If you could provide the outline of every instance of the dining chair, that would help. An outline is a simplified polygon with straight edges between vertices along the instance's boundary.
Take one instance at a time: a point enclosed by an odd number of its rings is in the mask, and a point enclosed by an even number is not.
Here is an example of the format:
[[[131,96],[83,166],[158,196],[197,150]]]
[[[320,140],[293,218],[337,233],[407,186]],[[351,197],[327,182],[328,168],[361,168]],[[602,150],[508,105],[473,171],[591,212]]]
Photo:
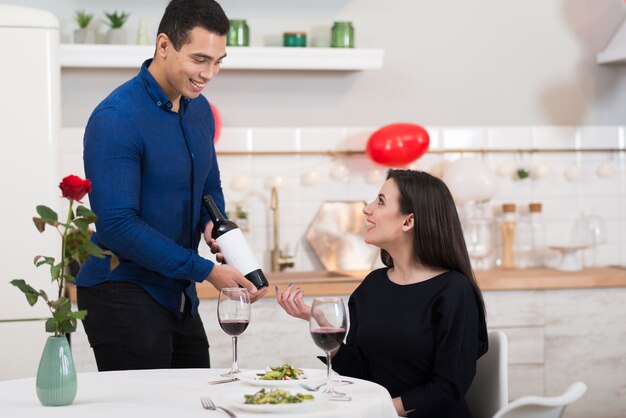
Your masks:
[[[465,396],[465,399],[474,418],[490,418],[508,404],[508,344],[506,335],[500,331],[488,331],[488,337],[489,347],[487,352],[477,361],[476,372],[473,382]]]
[[[582,382],[574,382],[562,395],[553,397],[533,396],[526,396],[518,399],[512,402],[497,412],[492,418],[561,418],[566,407],[576,401],[586,392],[587,388],[586,384]]]

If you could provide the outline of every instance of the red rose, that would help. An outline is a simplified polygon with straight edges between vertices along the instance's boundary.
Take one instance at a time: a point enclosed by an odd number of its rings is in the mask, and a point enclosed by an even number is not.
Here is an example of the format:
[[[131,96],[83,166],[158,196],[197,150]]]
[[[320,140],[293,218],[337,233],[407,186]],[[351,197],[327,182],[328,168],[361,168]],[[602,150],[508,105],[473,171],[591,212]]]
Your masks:
[[[76,201],[80,201],[87,193],[91,192],[91,183],[89,179],[84,179],[84,180],[77,176],[73,175],[69,175],[63,179],[59,186],[62,192],[63,197]]]

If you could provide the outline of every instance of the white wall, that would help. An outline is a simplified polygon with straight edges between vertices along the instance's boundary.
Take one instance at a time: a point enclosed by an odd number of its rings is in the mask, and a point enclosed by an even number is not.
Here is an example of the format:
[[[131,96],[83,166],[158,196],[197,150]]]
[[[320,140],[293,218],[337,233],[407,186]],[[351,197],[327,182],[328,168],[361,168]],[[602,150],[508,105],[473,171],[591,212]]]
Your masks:
[[[284,181],[279,188],[281,246],[288,245],[296,254],[296,271],[323,269],[304,236],[321,203],[326,200],[373,200],[383,182],[385,168],[376,165],[363,155],[337,159],[329,156],[285,155],[281,156],[220,156],[219,160],[227,206],[231,210],[239,203],[250,212],[250,231],[248,235],[252,247],[266,270],[270,265],[271,233],[270,186],[277,176]],[[597,247],[597,263],[601,265],[626,264],[626,222],[623,216],[626,209],[626,152],[607,153],[485,154],[483,159],[495,171],[500,165],[511,164],[515,167],[532,167],[537,164],[545,164],[549,173],[542,179],[513,180],[499,177],[499,191],[489,203],[495,213],[503,202],[517,203],[522,213],[530,202],[543,202],[543,216],[546,226],[547,244],[561,244],[570,242],[570,232],[577,217],[584,211],[601,216],[606,225],[608,241]],[[595,148],[608,149],[626,146],[624,126],[559,127],[547,126],[487,127],[427,127],[431,137],[431,150],[498,148],[528,149],[537,148]],[[225,128],[217,144],[218,151],[295,151],[363,150],[367,140],[375,128],[369,127]],[[82,174],[82,128],[63,129],[61,141],[61,168],[67,173]],[[457,153],[435,154],[427,153],[411,167],[435,172],[448,162],[460,157]],[[350,173],[346,183],[332,179],[330,173],[336,161],[348,166]],[[583,176],[577,181],[567,181],[562,173],[572,164],[580,168]],[[615,168],[614,174],[607,178],[598,177],[596,167],[610,160]],[[310,186],[303,184],[302,177],[313,170],[319,174],[320,184]],[[371,183],[366,180],[373,170],[380,170],[381,177]],[[588,264],[593,263],[593,249],[584,253]],[[235,182],[243,179],[248,187],[239,191]],[[207,246],[201,246],[202,255],[210,256]]]
[[[626,7],[620,0],[558,0],[548,1],[480,0],[476,1],[336,0],[297,1],[273,0],[223,0],[222,5],[231,17],[248,18],[253,46],[275,41],[276,36],[287,30],[319,31],[320,26],[330,26],[334,20],[352,20],[355,26],[357,47],[385,49],[383,70],[350,73],[336,72],[302,72],[224,71],[207,89],[206,95],[221,109],[225,126],[378,126],[397,121],[408,121],[429,125],[618,125],[624,122],[623,110],[626,106],[626,68],[622,66],[600,66],[595,63],[595,54],[601,51],[621,22]],[[135,71],[63,71],[63,126],[83,126],[93,107],[113,88],[133,75]],[[75,25],[72,18],[74,9],[85,8],[98,14],[115,9],[131,11],[129,39],[134,40],[139,18],[145,18],[150,32],[155,32],[166,1],[91,1],[69,0],[51,3],[45,0],[7,0],[12,2],[54,9],[64,23],[63,36],[68,43]]]

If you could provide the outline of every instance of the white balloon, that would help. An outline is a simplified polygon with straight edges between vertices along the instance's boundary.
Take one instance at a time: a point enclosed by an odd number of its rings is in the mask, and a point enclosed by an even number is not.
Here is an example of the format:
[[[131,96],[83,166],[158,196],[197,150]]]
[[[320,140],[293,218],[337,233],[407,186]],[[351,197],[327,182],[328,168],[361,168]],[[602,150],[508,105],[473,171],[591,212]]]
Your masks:
[[[497,174],[502,177],[511,178],[512,178],[514,174],[515,174],[517,169],[517,165],[512,161],[505,161],[501,163],[500,163],[497,168]]]
[[[384,172],[378,169],[374,169],[367,173],[366,179],[367,183],[372,184],[376,184],[383,183],[384,181]]]
[[[479,159],[471,158],[461,158],[449,164],[443,177],[443,181],[447,184],[457,205],[461,206],[472,201],[484,201],[492,198],[498,192],[498,181],[496,177],[485,163]]]
[[[531,178],[535,179],[536,180],[543,178],[548,174],[549,170],[548,166],[546,164],[542,163],[537,163],[531,168],[530,173]]]
[[[273,176],[275,177],[270,177],[265,179],[265,185],[268,189],[272,187],[280,188],[285,182],[283,177],[279,176]]]
[[[248,181],[247,177],[242,176],[238,176],[233,178],[230,184],[230,187],[235,191],[241,192],[247,190],[248,186]]]
[[[340,163],[335,163],[332,168],[330,175],[335,180],[344,182],[348,180],[349,172],[348,168],[344,164]]]
[[[574,181],[578,180],[581,176],[581,170],[577,165],[573,164],[565,168],[564,175],[567,180]]]
[[[599,165],[596,170],[597,175],[602,178],[607,178],[611,176],[612,176],[615,171],[615,168],[613,163],[609,161],[608,161]]]
[[[321,179],[317,171],[308,171],[302,176],[301,180],[303,185],[310,186],[316,185],[319,184]]]

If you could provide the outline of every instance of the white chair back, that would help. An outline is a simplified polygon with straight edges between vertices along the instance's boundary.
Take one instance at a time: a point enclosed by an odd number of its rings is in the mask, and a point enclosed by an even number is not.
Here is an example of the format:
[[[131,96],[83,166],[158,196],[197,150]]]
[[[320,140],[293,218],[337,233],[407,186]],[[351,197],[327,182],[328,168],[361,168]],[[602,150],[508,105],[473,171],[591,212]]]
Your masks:
[[[580,398],[587,391],[587,386],[582,382],[576,382],[569,387],[562,395],[554,397],[528,396],[520,398],[510,403],[495,414],[493,418],[561,418],[566,407]]]
[[[465,399],[474,418],[492,418],[496,412],[507,405],[508,401],[508,344],[506,335],[500,331],[489,331],[488,335],[489,347],[488,352],[477,361],[476,374],[470,388],[465,396]]]

